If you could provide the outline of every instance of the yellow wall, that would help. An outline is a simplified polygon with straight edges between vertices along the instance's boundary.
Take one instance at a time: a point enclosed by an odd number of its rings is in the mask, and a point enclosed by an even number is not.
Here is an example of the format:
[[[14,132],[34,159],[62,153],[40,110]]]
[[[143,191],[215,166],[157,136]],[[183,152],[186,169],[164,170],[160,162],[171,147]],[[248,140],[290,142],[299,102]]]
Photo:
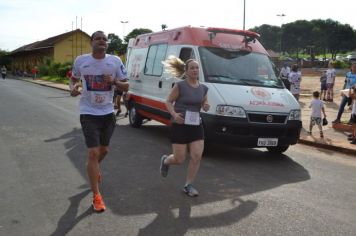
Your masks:
[[[76,57],[82,54],[91,53],[90,37],[84,34],[79,32],[74,32],[73,36],[69,36],[61,41],[55,44],[54,49],[54,61],[58,63],[71,62],[73,62]]]

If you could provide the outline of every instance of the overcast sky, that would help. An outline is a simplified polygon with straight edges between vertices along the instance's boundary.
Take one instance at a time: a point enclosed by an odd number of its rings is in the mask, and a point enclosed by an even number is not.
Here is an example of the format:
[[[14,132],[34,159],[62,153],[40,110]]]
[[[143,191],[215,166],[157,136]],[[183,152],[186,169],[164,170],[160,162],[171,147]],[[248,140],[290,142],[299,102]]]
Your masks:
[[[0,0],[0,49],[11,51],[23,45],[64,33],[76,28],[80,28],[82,18],[82,29],[89,34],[99,29],[109,33],[115,33],[121,37],[135,28],[148,28],[154,31],[159,31],[162,24],[166,24],[168,28],[172,28],[189,25],[196,26],[233,28],[242,29],[243,25],[243,0],[211,0],[207,1],[197,0],[128,0],[124,1],[114,0]],[[326,19],[330,18],[344,24],[349,24],[356,30],[356,0],[340,0],[336,1],[320,0],[246,0],[246,29],[265,24],[275,25],[279,26],[283,23],[287,23],[302,19],[310,20],[315,19]],[[278,17],[278,15],[284,14],[284,17]],[[120,21],[129,22],[124,24]]]

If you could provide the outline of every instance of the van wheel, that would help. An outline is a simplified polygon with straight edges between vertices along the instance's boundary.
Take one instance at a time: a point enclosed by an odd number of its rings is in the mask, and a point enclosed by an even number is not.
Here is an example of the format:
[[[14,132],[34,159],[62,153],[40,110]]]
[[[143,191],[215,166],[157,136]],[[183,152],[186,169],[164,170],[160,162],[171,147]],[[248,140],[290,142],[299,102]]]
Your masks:
[[[275,154],[280,154],[286,151],[289,147],[289,145],[285,146],[281,146],[273,147],[267,147],[267,150],[270,152],[268,153]]]
[[[137,111],[134,106],[135,105],[131,105],[129,111],[129,122],[132,127],[137,128],[141,127],[141,126],[143,122],[143,118],[142,117]]]

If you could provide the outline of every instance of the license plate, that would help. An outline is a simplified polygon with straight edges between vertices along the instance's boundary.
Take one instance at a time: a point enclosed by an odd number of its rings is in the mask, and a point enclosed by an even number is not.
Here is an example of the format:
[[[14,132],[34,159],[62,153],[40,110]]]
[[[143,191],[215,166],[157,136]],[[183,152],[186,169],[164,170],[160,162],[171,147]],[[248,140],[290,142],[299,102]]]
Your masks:
[[[278,144],[278,138],[258,138],[257,146],[277,146]]]

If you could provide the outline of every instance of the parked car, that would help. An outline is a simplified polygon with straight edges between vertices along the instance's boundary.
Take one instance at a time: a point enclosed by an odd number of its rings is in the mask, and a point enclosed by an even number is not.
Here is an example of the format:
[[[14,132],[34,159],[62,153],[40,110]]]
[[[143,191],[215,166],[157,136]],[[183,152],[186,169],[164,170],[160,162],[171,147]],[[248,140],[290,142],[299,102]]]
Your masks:
[[[349,60],[347,61],[352,61],[356,60],[356,54],[351,54],[345,57]]]
[[[341,55],[337,55],[336,58],[337,61],[345,61],[348,59],[346,57]]]

